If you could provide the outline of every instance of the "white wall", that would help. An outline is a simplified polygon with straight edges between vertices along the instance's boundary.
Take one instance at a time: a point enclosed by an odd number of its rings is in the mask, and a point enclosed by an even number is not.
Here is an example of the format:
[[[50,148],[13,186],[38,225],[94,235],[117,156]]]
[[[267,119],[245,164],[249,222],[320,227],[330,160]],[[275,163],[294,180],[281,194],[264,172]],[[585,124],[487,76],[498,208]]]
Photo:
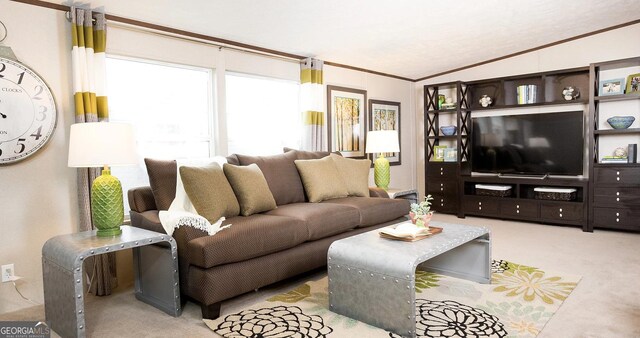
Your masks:
[[[63,12],[4,0],[0,0],[0,20],[7,26],[9,35],[4,44],[12,47],[18,58],[39,73],[49,84],[57,101],[59,111],[58,126],[49,144],[37,154],[22,162],[9,166],[0,167],[0,264],[14,263],[17,275],[25,277],[17,285],[26,296],[38,302],[43,302],[42,287],[41,248],[47,239],[56,235],[77,232],[78,226],[75,169],[67,167],[68,128],[74,121],[74,108],[72,100],[70,53],[71,48],[70,27]],[[108,27],[107,53],[210,68],[214,70],[217,93],[214,104],[217,116],[216,141],[217,154],[226,155],[224,71],[227,70],[299,81],[299,66],[296,62],[223,49],[204,44],[142,32],[113,24]],[[361,72],[325,66],[325,83],[368,90],[368,98],[402,102],[402,165],[392,167],[392,186],[407,188],[416,186],[415,137],[414,119],[415,111],[413,83]],[[0,314],[33,305],[19,297],[10,283],[0,284]],[[129,256],[119,255],[119,266],[127,268]]]
[[[640,45],[637,40],[640,35],[640,24],[636,24],[539,50],[514,57],[444,75],[415,83],[416,108],[417,142],[417,151],[416,158],[418,169],[417,183],[421,196],[423,196],[425,187],[424,164],[424,135],[423,120],[424,116],[423,97],[423,88],[424,84],[430,84],[461,80],[468,81],[515,75],[587,66],[592,63],[640,56]],[[589,109],[587,105],[580,105],[576,104],[559,107],[536,107],[500,110],[490,112],[495,113],[509,114],[575,110]],[[617,115],[625,115],[621,113]]]

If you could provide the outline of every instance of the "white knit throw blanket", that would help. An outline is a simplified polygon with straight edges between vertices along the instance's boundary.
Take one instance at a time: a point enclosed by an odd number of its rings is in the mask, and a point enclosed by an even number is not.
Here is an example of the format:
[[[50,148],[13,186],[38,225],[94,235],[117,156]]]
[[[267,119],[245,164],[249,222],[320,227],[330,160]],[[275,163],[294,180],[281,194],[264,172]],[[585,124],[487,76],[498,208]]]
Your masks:
[[[181,226],[189,226],[206,232],[210,235],[214,235],[218,232],[231,226],[231,224],[221,227],[222,222],[226,219],[222,216],[219,220],[212,224],[205,218],[199,215],[189,198],[184,188],[180,174],[179,168],[182,166],[197,166],[209,164],[215,162],[222,166],[226,162],[226,158],[222,157],[213,157],[215,158],[191,160],[177,160],[177,166],[176,195],[168,210],[159,212],[160,221],[165,231],[168,235],[172,235],[175,229]]]

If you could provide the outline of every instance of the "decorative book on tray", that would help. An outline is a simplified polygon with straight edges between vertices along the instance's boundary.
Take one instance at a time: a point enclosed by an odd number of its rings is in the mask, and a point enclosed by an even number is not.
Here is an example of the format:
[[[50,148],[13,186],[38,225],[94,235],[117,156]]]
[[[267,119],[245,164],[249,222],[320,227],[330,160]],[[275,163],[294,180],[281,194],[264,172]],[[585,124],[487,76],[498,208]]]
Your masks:
[[[420,240],[442,232],[442,228],[436,227],[419,227],[409,221],[407,221],[388,227],[381,229],[379,233],[381,237],[389,239],[413,242],[414,241]]]

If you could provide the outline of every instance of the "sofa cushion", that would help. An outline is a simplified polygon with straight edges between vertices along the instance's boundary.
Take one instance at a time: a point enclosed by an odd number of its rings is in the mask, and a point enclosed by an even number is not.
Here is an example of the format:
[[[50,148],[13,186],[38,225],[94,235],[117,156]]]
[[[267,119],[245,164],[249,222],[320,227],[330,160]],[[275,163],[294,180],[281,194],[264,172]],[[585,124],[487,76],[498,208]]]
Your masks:
[[[342,179],[344,182],[349,196],[369,197],[369,177],[371,161],[367,159],[358,160],[345,158],[339,155],[331,154],[330,157],[334,162]]]
[[[269,186],[277,205],[281,205],[300,202],[305,202],[304,188],[294,162],[296,154],[290,153],[269,156],[258,156],[236,155],[240,165],[256,164],[262,172]]]
[[[205,236],[191,240],[188,244],[189,255],[192,264],[204,268],[208,268],[219,265],[242,261],[280,251],[296,246],[306,241],[307,237],[307,230],[302,220],[281,216],[257,214],[246,217],[233,217],[224,221],[223,225],[232,224],[229,228],[223,230],[212,236]]]
[[[193,205],[198,213],[212,223],[217,222],[220,217],[231,217],[239,215],[240,208],[235,195],[220,165],[216,163],[212,163],[208,165],[200,167],[180,166],[180,175],[186,192]]]
[[[373,225],[396,219],[400,217],[408,215],[410,208],[410,204],[409,200],[401,199],[376,198],[366,197],[346,197],[348,198],[334,199],[323,202],[323,204],[334,204],[353,207],[359,211],[360,216],[359,223],[359,227],[364,227]]]
[[[256,164],[252,164],[247,166],[237,166],[225,163],[223,166],[224,173],[228,180],[238,200],[240,207],[240,214],[244,216],[249,216],[253,214],[271,210],[276,208],[276,203],[266,181],[265,177]]]
[[[278,208],[265,213],[271,215],[285,216],[304,221],[308,232],[308,240],[315,240],[323,238],[353,229],[359,225],[360,217],[358,210],[350,206],[335,204],[305,203],[297,203],[277,207]]]
[[[348,192],[335,164],[333,160],[329,157],[315,160],[296,160],[295,163],[303,183],[305,192],[309,201],[313,203],[325,200],[344,197],[348,196]]]
[[[314,159],[318,159],[326,157],[330,155],[331,154],[330,152],[322,151],[308,151],[298,150],[290,148],[285,147],[283,149],[285,153],[291,152],[295,155],[296,159],[303,160]],[[339,156],[339,153],[335,153],[338,154]]]
[[[175,198],[176,192],[177,168],[177,164],[175,160],[161,160],[146,158],[144,160],[149,178],[150,186],[152,190],[156,206],[158,210],[167,210]]]

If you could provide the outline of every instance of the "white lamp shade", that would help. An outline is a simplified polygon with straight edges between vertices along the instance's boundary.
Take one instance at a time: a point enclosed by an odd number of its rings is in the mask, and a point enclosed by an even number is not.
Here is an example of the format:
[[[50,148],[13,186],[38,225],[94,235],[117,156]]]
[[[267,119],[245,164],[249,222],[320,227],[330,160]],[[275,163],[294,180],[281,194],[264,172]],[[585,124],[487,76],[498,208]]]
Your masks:
[[[399,139],[397,131],[393,130],[380,130],[378,131],[369,131],[367,134],[366,153],[384,153],[399,152]]]
[[[69,167],[94,167],[128,165],[133,165],[137,163],[136,145],[132,126],[124,123],[106,122],[91,122],[89,123],[78,123],[71,125],[68,164]]]

